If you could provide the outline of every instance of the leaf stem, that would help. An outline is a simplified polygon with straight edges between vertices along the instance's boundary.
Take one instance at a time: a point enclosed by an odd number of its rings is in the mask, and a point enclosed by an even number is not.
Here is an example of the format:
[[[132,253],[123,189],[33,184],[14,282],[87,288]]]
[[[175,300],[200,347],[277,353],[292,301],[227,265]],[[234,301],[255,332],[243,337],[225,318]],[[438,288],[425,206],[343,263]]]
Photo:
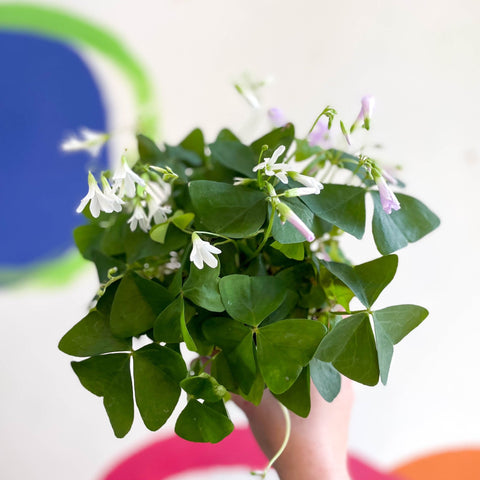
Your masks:
[[[269,237],[273,227],[274,217],[275,213],[275,209],[272,205],[272,211],[270,216],[269,223],[265,232],[263,240],[255,251],[252,256],[252,258],[256,257],[260,252],[266,243]]]
[[[331,311],[328,313],[335,315],[351,315],[361,313],[370,313],[369,310],[356,310],[352,311]]]
[[[283,414],[285,419],[286,427],[285,436],[282,444],[277,452],[269,462],[265,469],[261,472],[252,472],[252,475],[257,475],[264,479],[274,464],[278,459],[285,449],[288,443],[290,437],[291,431],[291,421],[288,409],[284,405],[279,402]]]

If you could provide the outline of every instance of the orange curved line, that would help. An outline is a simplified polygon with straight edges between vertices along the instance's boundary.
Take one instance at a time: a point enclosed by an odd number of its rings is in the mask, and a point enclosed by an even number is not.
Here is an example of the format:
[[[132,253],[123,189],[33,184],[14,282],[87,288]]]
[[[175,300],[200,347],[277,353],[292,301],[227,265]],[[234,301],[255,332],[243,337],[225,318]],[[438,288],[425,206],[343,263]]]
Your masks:
[[[480,480],[480,449],[464,449],[460,450],[442,452],[422,457],[396,468],[391,472],[407,480]]]

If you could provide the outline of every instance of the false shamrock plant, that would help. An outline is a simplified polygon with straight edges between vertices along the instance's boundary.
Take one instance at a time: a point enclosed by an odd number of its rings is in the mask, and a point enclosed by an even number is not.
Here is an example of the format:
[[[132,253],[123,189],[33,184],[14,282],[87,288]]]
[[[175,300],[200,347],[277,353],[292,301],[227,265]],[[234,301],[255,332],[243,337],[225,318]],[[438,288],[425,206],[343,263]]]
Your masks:
[[[396,181],[373,159],[322,146],[318,140],[331,130],[335,111],[327,107],[304,138],[296,138],[293,124],[282,125],[247,146],[228,130],[222,130],[213,143],[206,144],[201,130],[193,130],[179,145],[159,147],[145,136],[138,135],[138,158],[132,167],[124,158],[118,172],[104,172],[98,181],[90,172],[88,193],[79,206],[89,221],[74,231],[75,241],[82,255],[95,264],[101,285],[89,313],[64,335],[59,346],[64,353],[87,358],[71,364],[83,386],[102,399],[116,436],[123,437],[130,430],[134,416],[134,399],[146,427],[155,431],[167,422],[184,390],[188,401],[176,420],[175,431],[182,438],[197,442],[218,442],[234,429],[224,405],[233,392],[258,405],[267,388],[285,408],[305,418],[309,415],[311,381],[325,399],[331,402],[340,391],[340,373],[367,386],[387,381],[394,345],[427,317],[427,310],[417,305],[398,305],[377,309],[374,302],[396,274],[397,262],[396,250],[418,240],[438,226],[440,220],[418,199],[390,190]],[[372,231],[380,256],[364,264],[352,266],[338,245],[343,232],[361,240],[366,227],[366,198],[373,200]],[[342,170],[351,178],[347,184],[320,181]],[[351,127],[367,126],[368,104]],[[131,340],[142,337],[144,346],[135,349]],[[355,297],[362,308],[351,311],[350,304]],[[350,134],[341,122],[344,135]]]

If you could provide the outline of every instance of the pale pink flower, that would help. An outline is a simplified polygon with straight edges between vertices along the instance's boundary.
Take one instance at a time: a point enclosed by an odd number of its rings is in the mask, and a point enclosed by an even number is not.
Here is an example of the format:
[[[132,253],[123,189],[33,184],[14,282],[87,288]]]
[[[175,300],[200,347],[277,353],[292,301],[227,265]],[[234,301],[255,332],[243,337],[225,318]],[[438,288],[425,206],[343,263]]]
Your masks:
[[[293,211],[292,209],[285,204],[278,201],[275,205],[275,207],[280,216],[281,222],[284,223],[287,221],[291,224],[305,237],[307,241],[312,242],[315,238],[314,234],[305,224]]]
[[[363,121],[363,126],[369,131],[370,122],[375,104],[375,98],[371,95],[366,95],[361,100],[361,109],[355,121],[350,130],[352,133]]]
[[[381,204],[383,209],[387,214],[391,214],[392,210],[398,211],[401,207],[398,200],[393,192],[387,184],[383,176],[375,176],[374,179],[377,185],[379,191]]]
[[[284,113],[281,109],[277,107],[273,107],[268,110],[268,116],[274,126],[278,127],[282,127],[286,125],[288,121]]]
[[[331,140],[330,131],[328,128],[328,121],[325,117],[321,117],[315,126],[313,130],[309,133],[307,138],[309,146],[319,146],[325,149],[331,148]]]

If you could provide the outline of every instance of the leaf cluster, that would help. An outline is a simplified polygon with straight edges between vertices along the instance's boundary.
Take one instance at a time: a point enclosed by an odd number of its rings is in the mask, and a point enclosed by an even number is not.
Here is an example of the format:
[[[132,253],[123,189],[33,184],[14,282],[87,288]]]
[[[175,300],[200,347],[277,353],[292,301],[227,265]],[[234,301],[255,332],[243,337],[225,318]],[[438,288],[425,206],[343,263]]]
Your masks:
[[[387,216],[366,172],[347,153],[308,146],[305,140],[295,139],[294,126],[288,123],[246,146],[230,130],[222,130],[213,143],[206,145],[202,132],[196,128],[177,146],[163,145],[162,149],[145,136],[138,136],[139,159],[134,168],[140,175],[152,166],[171,169],[179,177],[173,181],[170,202],[173,213],[166,221],[153,227],[149,233],[129,230],[126,213],[103,214],[75,230],[74,237],[82,256],[95,264],[101,286],[88,314],[64,335],[58,347],[67,354],[85,359],[72,362],[72,368],[85,388],[102,399],[116,436],[124,437],[132,425],[135,402],[146,427],[156,431],[168,420],[184,391],[189,401],[176,420],[175,432],[183,438],[198,442],[218,442],[234,429],[224,405],[232,392],[257,405],[268,388],[284,406],[304,418],[310,411],[310,378],[325,400],[332,401],[340,390],[340,374],[367,385],[386,383],[394,345],[426,318],[427,310],[417,305],[398,305],[376,310],[373,304],[395,275],[398,259],[393,252],[423,237],[438,226],[439,220],[422,202],[408,195],[397,194],[403,208]],[[273,179],[261,178],[253,170],[261,157],[270,157],[279,144],[294,148],[291,158],[308,162],[303,174],[321,171],[331,165],[352,171],[359,185],[326,183],[320,194],[281,199],[320,240],[311,246],[291,223],[282,223],[263,184]],[[371,230],[381,257],[353,267],[342,252],[338,241],[343,231],[361,240],[366,228],[365,198],[370,194],[375,205]],[[202,238],[220,248],[216,267],[197,268],[190,260],[193,232],[201,232]],[[132,339],[146,335],[151,343],[139,349],[132,348]],[[273,182],[278,194],[299,186],[291,178],[287,186]],[[197,359],[188,366],[185,361],[185,349],[197,353]],[[350,303],[356,297],[365,309],[351,312]],[[238,175],[243,177],[242,185],[235,185]],[[172,254],[178,262],[172,267]]]

